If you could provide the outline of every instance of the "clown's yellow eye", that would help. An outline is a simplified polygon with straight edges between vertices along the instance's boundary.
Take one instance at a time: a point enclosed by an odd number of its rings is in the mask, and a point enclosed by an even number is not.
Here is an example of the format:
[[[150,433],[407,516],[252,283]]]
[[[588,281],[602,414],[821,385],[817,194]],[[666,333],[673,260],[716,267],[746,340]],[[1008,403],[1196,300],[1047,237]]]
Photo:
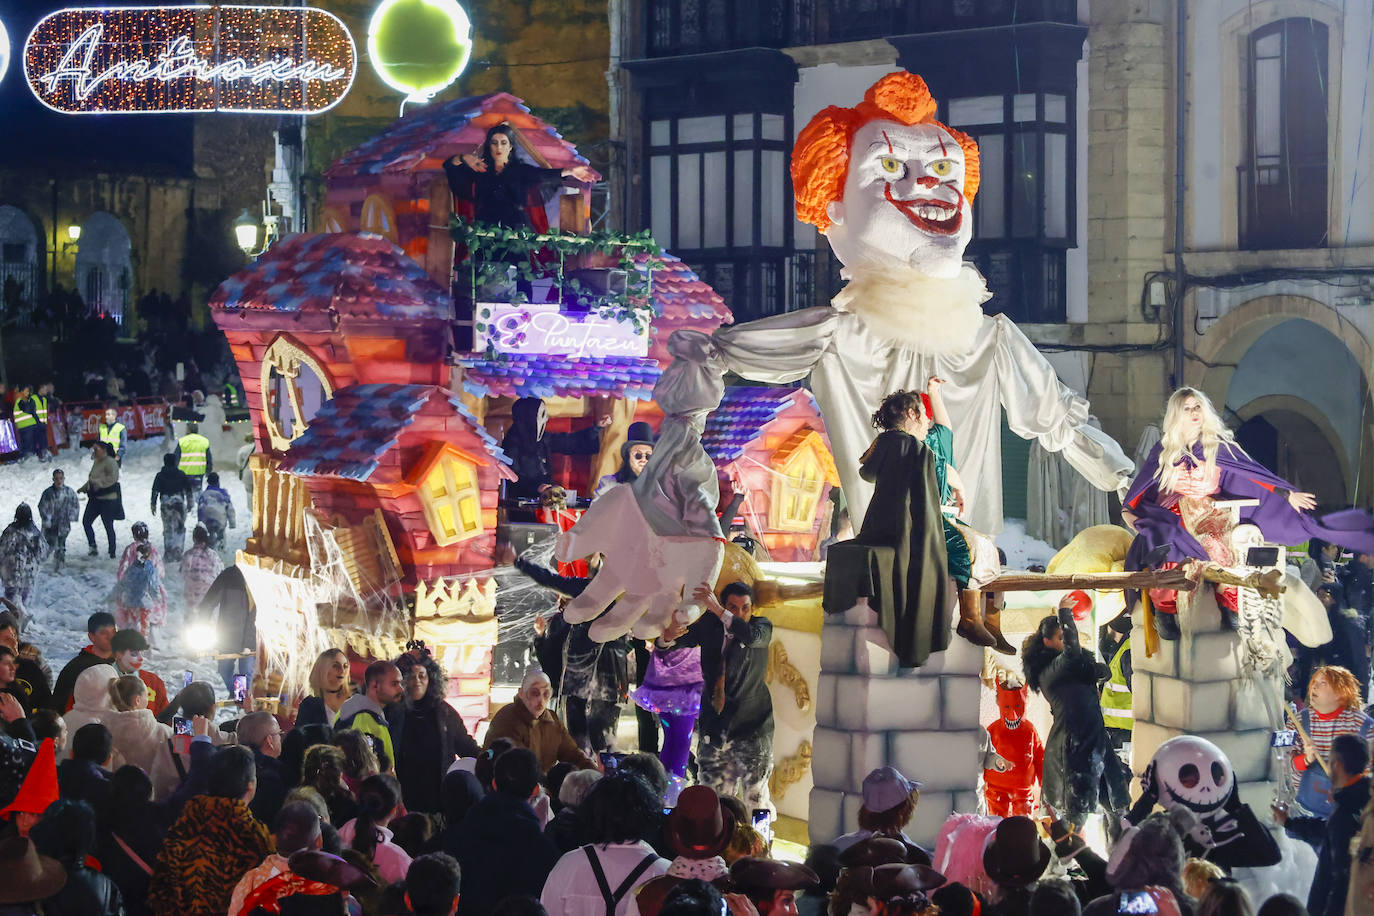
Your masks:
[[[901,160],[892,156],[883,156],[879,158],[879,163],[884,172],[889,175],[900,176],[905,173],[905,166]]]
[[[931,163],[929,167],[931,172],[939,177],[947,177],[953,173],[956,165],[953,159],[942,159]]]

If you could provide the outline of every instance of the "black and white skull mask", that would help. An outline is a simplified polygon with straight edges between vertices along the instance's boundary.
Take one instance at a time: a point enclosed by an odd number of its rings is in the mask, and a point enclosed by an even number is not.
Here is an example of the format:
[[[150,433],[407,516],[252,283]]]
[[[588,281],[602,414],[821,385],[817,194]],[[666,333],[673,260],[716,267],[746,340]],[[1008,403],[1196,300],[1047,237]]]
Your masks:
[[[1235,777],[1230,761],[1222,750],[1210,741],[1194,736],[1179,736],[1167,741],[1159,747],[1152,760],[1160,804],[1167,808],[1177,803],[1201,815],[1206,815],[1221,808],[1235,790]]]

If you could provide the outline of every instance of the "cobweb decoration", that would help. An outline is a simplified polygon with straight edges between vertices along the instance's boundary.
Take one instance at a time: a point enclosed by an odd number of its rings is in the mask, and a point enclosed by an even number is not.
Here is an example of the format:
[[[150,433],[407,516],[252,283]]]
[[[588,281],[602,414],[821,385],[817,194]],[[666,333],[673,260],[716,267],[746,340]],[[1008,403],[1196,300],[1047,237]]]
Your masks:
[[[319,653],[331,646],[328,634],[320,625],[315,591],[310,580],[302,578],[292,578],[242,563],[240,567],[256,607],[257,626],[266,662],[265,671],[280,673],[283,679],[279,693],[288,697],[308,691],[308,678],[311,666]]]

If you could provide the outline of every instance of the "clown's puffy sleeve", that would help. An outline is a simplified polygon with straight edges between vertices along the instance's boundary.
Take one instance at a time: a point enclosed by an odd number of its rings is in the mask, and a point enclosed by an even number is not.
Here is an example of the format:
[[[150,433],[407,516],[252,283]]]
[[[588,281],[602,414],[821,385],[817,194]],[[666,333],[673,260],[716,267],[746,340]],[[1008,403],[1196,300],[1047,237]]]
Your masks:
[[[1114,440],[1090,423],[1088,402],[1060,382],[1052,366],[1015,324],[1003,315],[992,318],[997,324],[995,367],[1000,383],[1001,400],[1010,429],[1025,439],[1037,439],[1046,451],[1062,453],[1065,459],[1094,486],[1105,491],[1122,491],[1130,479],[1134,464]]]
[[[806,377],[818,363],[830,346],[840,312],[828,306],[821,306],[783,314],[735,326],[722,327],[711,336],[715,351],[725,369],[751,380],[772,384],[790,383]]]

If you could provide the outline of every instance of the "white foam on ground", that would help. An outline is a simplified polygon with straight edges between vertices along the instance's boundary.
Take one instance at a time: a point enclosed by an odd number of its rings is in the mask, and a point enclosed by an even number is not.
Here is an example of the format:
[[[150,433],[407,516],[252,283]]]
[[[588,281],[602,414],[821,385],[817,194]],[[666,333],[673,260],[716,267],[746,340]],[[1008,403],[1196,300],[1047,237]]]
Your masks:
[[[132,539],[129,529],[136,520],[149,525],[151,543],[162,553],[163,535],[160,514],[148,511],[152,481],[163,465],[164,439],[130,440],[120,475],[126,519],[116,523],[116,558],[109,559],[103,526],[95,522],[99,556],[88,557],[84,531],[77,521],[67,541],[67,563],[61,575],[53,573],[51,557],[42,564],[26,607],[30,618],[23,638],[40,647],[54,674],[86,644],[86,617],[98,610],[113,611],[113,592],[119,555]],[[168,609],[167,625],[157,630],[158,647],[146,653],[145,667],[163,677],[172,695],[182,686],[185,670],[193,670],[195,679],[213,684],[222,698],[228,695],[212,659],[195,655],[183,644],[182,633],[186,612],[179,562],[165,562]],[[0,524],[8,524],[18,503],[28,502],[38,523],[37,503],[42,491],[51,485],[52,470],[63,469],[67,485],[75,489],[85,482],[91,465],[90,449],[60,451],[51,463],[41,463],[32,458],[0,466]],[[221,485],[231,494],[238,526],[226,532],[226,545],[221,557],[228,566],[251,534],[251,509],[242,483],[230,472],[236,457],[214,455],[217,466],[222,461]],[[188,518],[185,546],[190,547],[190,532],[195,523],[194,510]],[[85,495],[78,494],[83,513],[86,506]]]

